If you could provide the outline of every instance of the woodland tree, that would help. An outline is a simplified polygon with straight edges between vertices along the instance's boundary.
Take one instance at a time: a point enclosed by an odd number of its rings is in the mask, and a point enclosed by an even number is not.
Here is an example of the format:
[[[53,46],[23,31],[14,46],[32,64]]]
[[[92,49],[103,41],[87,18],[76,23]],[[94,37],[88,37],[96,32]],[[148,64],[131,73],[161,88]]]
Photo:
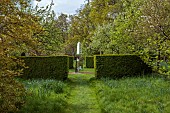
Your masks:
[[[15,112],[21,108],[24,103],[25,90],[23,85],[15,80],[14,77],[20,75],[22,71],[22,69],[18,69],[17,66],[19,65],[24,66],[22,61],[13,56],[11,56],[14,52],[18,51],[22,51],[23,47],[30,48],[30,49],[35,47],[38,43],[38,39],[37,34],[38,34],[42,31],[42,27],[38,20],[40,19],[29,11],[30,7],[29,0],[28,2],[24,0],[1,0],[0,3],[0,57],[0,107],[0,111],[4,113],[11,112]]]
[[[167,68],[160,66],[161,62],[165,62],[166,59],[166,62],[169,55],[169,25],[169,19],[170,15],[169,14],[169,10],[170,2],[166,0],[152,0],[154,1],[138,0],[132,1],[124,0],[123,10],[122,11],[116,19],[114,23],[115,23],[115,27],[116,31],[114,32],[114,36],[117,36],[125,40],[122,43],[127,46],[128,51],[125,53],[135,53],[140,54],[143,59],[149,64],[154,67],[155,70],[165,72],[167,71]]]

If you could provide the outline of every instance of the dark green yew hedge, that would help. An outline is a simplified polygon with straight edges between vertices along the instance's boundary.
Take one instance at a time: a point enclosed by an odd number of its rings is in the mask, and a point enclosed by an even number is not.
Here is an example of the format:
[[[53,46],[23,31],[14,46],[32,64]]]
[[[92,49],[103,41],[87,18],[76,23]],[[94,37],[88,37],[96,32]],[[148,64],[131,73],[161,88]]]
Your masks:
[[[140,57],[136,55],[95,55],[94,58],[95,75],[97,78],[106,77],[115,78],[119,78],[127,76],[143,75],[144,74],[151,73],[152,71],[152,69],[142,61]]]
[[[73,64],[74,66],[74,56],[69,56],[69,69],[73,69],[74,68]]]
[[[23,78],[30,79],[34,78],[51,79],[63,80],[67,79],[68,75],[68,66],[69,68],[68,60],[68,56],[56,56],[46,57],[42,56],[44,57],[19,57],[24,60],[25,63],[28,68],[24,69],[23,74],[21,77]]]
[[[92,56],[88,56],[90,57],[85,57],[86,61],[86,68],[94,68],[94,57]]]

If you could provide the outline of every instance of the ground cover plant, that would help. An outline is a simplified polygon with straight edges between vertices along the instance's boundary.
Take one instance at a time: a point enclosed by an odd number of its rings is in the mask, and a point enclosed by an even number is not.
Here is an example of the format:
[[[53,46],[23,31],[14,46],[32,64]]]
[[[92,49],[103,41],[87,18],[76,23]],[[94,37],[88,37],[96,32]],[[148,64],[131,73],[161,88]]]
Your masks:
[[[95,87],[97,98],[103,113],[153,113],[168,113],[170,110],[170,85],[169,81],[164,80],[163,78],[157,77],[153,76],[147,77],[127,78],[115,80],[107,78],[101,78],[103,79],[93,81],[92,85]]]
[[[26,101],[25,105],[24,106],[19,112],[20,113],[56,113],[64,113],[65,108],[67,105],[67,103],[66,98],[68,93],[67,90],[67,84],[61,81],[52,80],[52,79],[45,80],[41,79],[37,80],[33,79],[34,80],[20,80],[25,86],[25,87],[27,91],[27,96],[25,97]]]

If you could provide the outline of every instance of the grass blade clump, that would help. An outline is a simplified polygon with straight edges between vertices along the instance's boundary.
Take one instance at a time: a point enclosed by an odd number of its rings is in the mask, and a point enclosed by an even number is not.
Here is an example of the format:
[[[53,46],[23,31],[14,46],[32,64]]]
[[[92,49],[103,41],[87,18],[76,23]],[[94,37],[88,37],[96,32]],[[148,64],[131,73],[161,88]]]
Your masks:
[[[56,82],[57,81],[49,81],[51,80],[47,81],[46,83],[42,84],[43,89],[50,91],[53,91],[58,94],[61,93],[65,92],[64,91],[65,84],[64,83],[60,81]]]
[[[128,113],[126,112],[133,113],[138,113],[145,112],[150,113],[148,112],[161,113],[166,113],[170,111],[170,85],[169,81],[165,81],[163,78],[155,77],[140,77],[136,78],[128,78],[116,80],[113,80],[106,78],[93,82],[93,85],[95,85],[96,92],[100,105],[101,108],[103,112],[112,113]]]
[[[60,81],[52,80],[45,80],[41,79],[43,80],[29,80],[21,81],[24,83],[27,90],[27,94],[25,106],[19,111],[22,113],[29,113],[27,112],[34,113],[46,113],[47,111],[50,113],[55,113],[56,111],[59,113],[63,113],[65,108],[67,105],[66,99],[67,95],[67,86],[64,82]]]

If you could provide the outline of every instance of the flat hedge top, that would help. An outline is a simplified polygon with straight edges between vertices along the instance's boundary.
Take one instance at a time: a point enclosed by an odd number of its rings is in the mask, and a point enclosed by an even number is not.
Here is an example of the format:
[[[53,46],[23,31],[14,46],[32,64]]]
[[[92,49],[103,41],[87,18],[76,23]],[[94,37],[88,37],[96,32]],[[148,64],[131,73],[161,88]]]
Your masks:
[[[23,58],[28,57],[35,58],[33,57],[38,58],[42,58],[55,57],[68,57],[68,55],[59,55],[55,56],[19,56],[19,58]]]
[[[140,56],[136,54],[105,54],[103,55],[93,55],[96,56]]]

